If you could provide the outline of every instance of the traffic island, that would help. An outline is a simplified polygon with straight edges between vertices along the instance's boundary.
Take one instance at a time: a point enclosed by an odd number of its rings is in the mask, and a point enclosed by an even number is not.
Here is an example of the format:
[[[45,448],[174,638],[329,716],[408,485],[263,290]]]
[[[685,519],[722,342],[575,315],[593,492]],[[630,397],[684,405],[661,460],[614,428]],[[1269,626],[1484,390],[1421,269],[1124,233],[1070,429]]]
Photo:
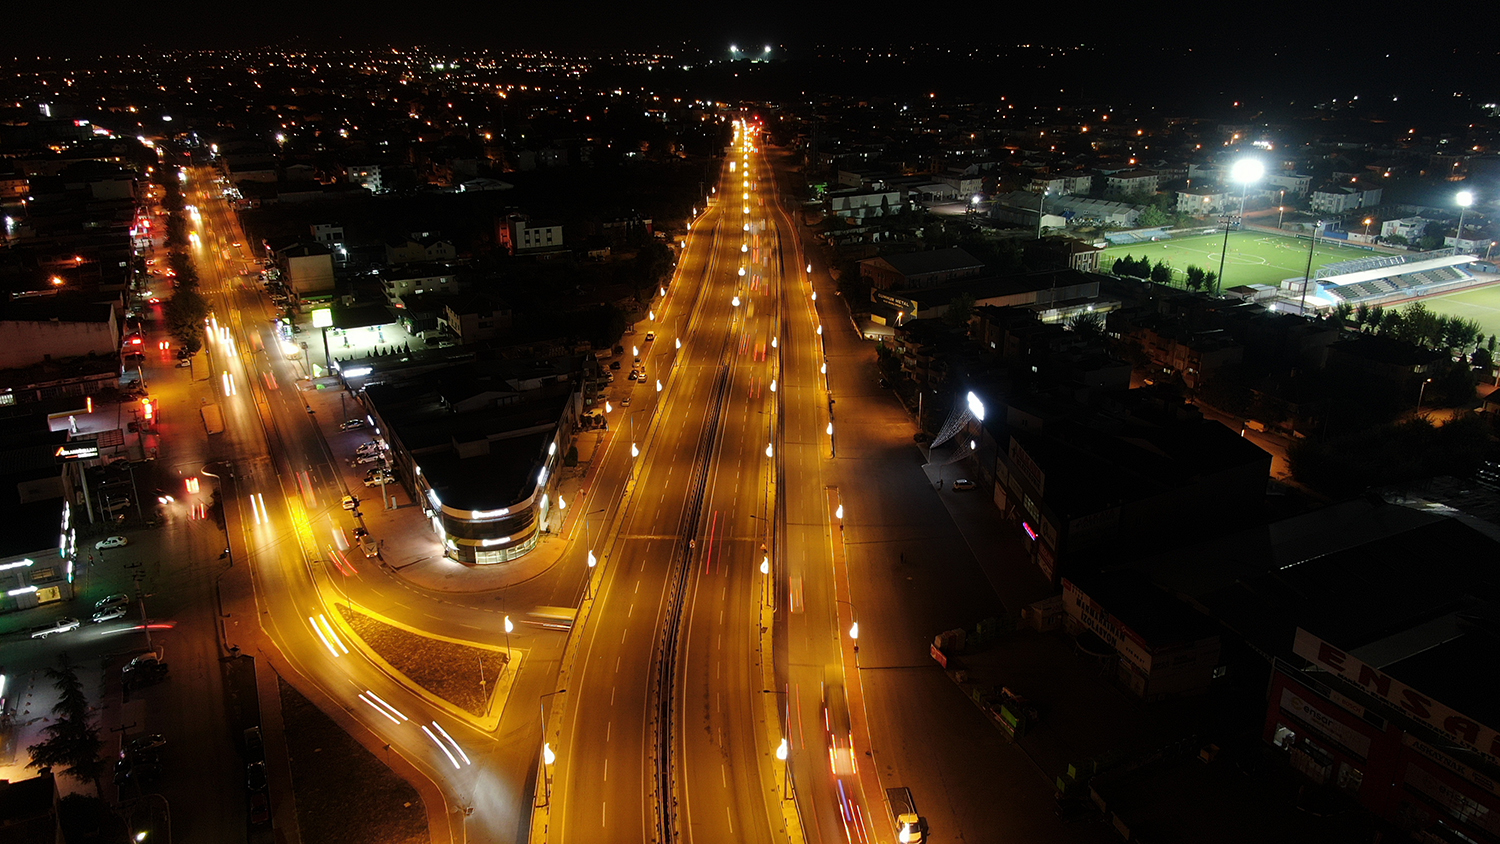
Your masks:
[[[430,838],[426,811],[419,793],[285,681],[279,681],[280,699],[302,844],[363,844],[374,840],[390,844],[429,844]]]
[[[520,667],[525,651],[511,648],[509,658],[504,647],[461,641],[422,632],[345,604],[336,604],[340,618],[373,660],[388,672],[408,681],[426,696],[487,729],[495,728],[514,677]]]

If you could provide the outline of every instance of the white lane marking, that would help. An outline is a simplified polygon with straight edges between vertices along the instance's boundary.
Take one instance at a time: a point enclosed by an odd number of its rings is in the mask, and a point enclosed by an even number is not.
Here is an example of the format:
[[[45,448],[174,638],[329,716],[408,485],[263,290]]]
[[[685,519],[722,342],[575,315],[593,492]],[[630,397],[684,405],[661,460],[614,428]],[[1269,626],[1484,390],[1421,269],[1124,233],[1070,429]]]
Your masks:
[[[727,768],[721,761],[721,782],[723,783],[723,787],[727,789]]]
[[[616,688],[612,687],[611,691],[611,695],[610,704],[612,708],[614,701]]]
[[[601,802],[601,826],[607,826],[607,801]]]
[[[608,759],[609,758],[605,758],[604,763],[602,781],[607,781]]]
[[[617,661],[615,669],[615,672],[618,673],[622,657],[617,655]]]
[[[728,820],[729,829],[730,835],[734,834],[732,813],[730,807],[726,805],[725,807],[726,811],[726,816]]]

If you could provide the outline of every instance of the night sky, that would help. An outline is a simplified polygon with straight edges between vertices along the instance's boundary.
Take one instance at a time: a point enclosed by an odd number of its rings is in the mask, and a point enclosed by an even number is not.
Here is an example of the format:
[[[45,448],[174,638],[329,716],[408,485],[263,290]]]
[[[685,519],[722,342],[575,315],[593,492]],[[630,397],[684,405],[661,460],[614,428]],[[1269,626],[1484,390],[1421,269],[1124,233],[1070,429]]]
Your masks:
[[[862,2],[818,3],[776,1],[739,4],[684,2],[463,2],[436,0],[407,4],[205,0],[182,0],[172,3],[125,3],[90,0],[62,5],[23,0],[7,7],[0,49],[5,55],[94,55],[227,47],[250,48],[298,43],[312,47],[422,44],[467,47],[541,47],[557,49],[645,48],[691,41],[703,47],[734,42],[803,46],[819,43],[905,43],[916,41],[950,44],[1081,44],[1123,50],[1164,46],[1185,50],[1246,50],[1263,54],[1334,46],[1356,64],[1389,49],[1420,54],[1475,40],[1456,5],[1450,15],[1403,10],[1386,13],[1387,4],[1325,5],[1285,2],[1230,4],[1145,2],[1104,6],[1090,15],[1082,4],[969,2],[925,3]],[[1128,73],[1170,73],[1170,68],[1128,68]],[[1284,67],[1264,71],[1317,72],[1315,67]]]

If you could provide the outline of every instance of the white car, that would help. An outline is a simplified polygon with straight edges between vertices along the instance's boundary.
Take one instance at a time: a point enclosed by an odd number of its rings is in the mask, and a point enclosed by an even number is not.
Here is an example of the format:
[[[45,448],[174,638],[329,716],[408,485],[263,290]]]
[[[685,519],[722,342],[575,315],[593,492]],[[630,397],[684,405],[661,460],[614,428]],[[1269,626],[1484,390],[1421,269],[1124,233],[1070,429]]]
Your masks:
[[[95,545],[96,550],[103,550],[123,547],[128,544],[128,539],[123,536],[116,535],[107,537],[97,542]]]
[[[127,605],[130,601],[129,596],[124,593],[116,593],[99,600],[95,605],[95,610],[102,610],[116,606],[122,606]]]
[[[367,477],[364,481],[364,485],[367,487],[381,486],[395,482],[395,478],[388,475],[379,475],[381,476]]]
[[[347,495],[343,497],[341,505],[343,509],[351,511],[357,509],[359,501],[354,495]]]
[[[127,613],[128,608],[123,605],[118,605],[94,613],[89,620],[93,623],[100,623],[117,619],[124,617]]]
[[[65,632],[73,630],[79,627],[81,623],[77,618],[65,617],[52,624],[43,626],[35,630],[31,634],[31,638],[38,639],[42,639],[55,633]]]
[[[365,421],[358,419],[349,419],[339,425],[340,430],[349,431],[360,429],[365,427]]]

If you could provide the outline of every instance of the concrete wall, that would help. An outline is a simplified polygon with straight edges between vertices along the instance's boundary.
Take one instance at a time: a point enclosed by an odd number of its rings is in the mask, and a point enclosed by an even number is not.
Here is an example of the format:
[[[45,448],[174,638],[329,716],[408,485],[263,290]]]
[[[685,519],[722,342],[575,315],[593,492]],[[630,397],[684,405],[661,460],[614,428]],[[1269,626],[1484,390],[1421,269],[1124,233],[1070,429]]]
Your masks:
[[[113,321],[99,323],[91,322],[32,321],[0,320],[0,336],[5,339],[0,344],[0,368],[14,368],[32,365],[50,358],[54,360],[84,356],[91,353],[104,357],[119,355],[120,335]]]
[[[334,269],[332,256],[327,254],[288,258],[288,283],[294,291],[300,295],[314,294],[330,292],[334,289]]]

